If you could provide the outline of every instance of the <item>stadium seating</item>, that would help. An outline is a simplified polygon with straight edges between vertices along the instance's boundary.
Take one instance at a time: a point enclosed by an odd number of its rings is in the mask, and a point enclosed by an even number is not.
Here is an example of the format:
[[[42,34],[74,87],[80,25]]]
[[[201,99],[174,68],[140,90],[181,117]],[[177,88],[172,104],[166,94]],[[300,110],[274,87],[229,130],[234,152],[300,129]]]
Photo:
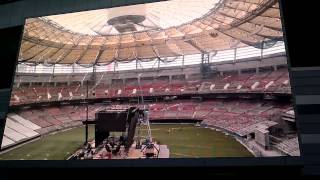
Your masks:
[[[36,130],[41,128],[41,127],[31,122],[16,114],[8,114],[7,116],[13,120],[17,121],[18,122],[24,126],[33,130]]]
[[[47,115],[45,115],[39,110],[33,110],[31,111],[26,111],[18,112],[18,115],[22,116],[25,120],[26,119],[39,126],[42,128],[49,127],[47,126],[51,126],[54,125],[50,123],[41,117],[45,117]]]
[[[222,129],[238,136],[245,136],[253,132],[259,125],[263,125],[269,127],[276,125],[277,123],[272,121],[272,117],[288,109],[290,105],[271,102],[263,102],[255,100],[238,100],[217,99],[201,102],[197,102],[190,100],[177,100],[173,102],[154,102],[146,105],[149,107],[149,118],[151,122],[160,120],[164,122],[167,120],[200,120],[202,125]],[[16,114],[9,114],[5,131],[5,139],[2,146],[10,146],[22,141],[65,128],[81,125],[81,121],[86,120],[86,106],[68,105],[54,107],[43,107],[39,109],[27,109],[16,112]],[[89,105],[88,118],[93,119],[97,111],[107,108],[120,108],[129,107],[137,104],[114,104],[107,107],[101,104]],[[282,150],[292,154],[297,152],[295,148],[294,150]],[[279,144],[279,149],[286,145],[284,141],[284,145]]]
[[[260,72],[259,74],[253,73],[244,73],[240,74],[234,73],[224,74],[223,76],[218,75],[211,79],[189,81],[175,80],[170,83],[165,80],[146,80],[141,83],[141,89],[135,81],[129,81],[127,84],[117,83],[111,86],[104,84],[89,85],[89,98],[101,98],[124,97],[135,97],[143,95],[145,96],[160,95],[175,95],[193,93],[210,93],[225,92],[232,93],[236,92],[247,93],[251,92],[260,93],[291,93],[289,78],[287,69],[280,69],[276,71],[272,71]],[[54,101],[76,99],[83,99],[86,95],[86,86],[78,84],[71,84],[73,85],[42,86],[24,87],[14,88],[10,101],[11,105],[15,105],[32,103],[46,101]]]
[[[212,101],[207,101],[199,103],[182,102],[174,104],[154,103],[150,105],[150,120],[158,119],[193,119],[202,120],[202,124],[204,124],[224,129],[240,136],[244,136],[250,133],[254,132],[254,130],[259,124],[263,124],[269,127],[278,123],[269,120],[274,115],[275,115],[287,108],[287,107],[282,105],[271,103],[264,103],[253,101],[238,101],[214,100]]]
[[[295,156],[300,156],[299,144],[297,136],[296,136],[292,138],[285,139],[279,143],[278,143],[274,146],[281,151],[288,155]]]
[[[37,137],[41,135],[35,131],[39,129],[42,128],[25,119],[16,114],[9,114],[6,120],[5,130],[4,132],[3,141],[1,147],[1,148],[5,148],[16,144],[22,142],[23,142]]]
[[[227,130],[234,131],[234,133],[241,135],[247,135],[240,132],[244,129],[249,126],[263,122],[268,121],[268,118],[277,113],[279,113],[279,109],[278,105],[268,103],[262,104],[258,102],[242,102],[238,103],[234,101],[229,102],[225,102],[221,100],[217,100],[215,101],[210,101],[201,103],[179,102],[173,104],[163,103],[157,103],[149,104],[150,110],[150,120],[169,119],[195,119],[202,120],[209,123],[209,125],[216,126]],[[244,109],[240,112],[239,109]],[[261,117],[259,116],[264,115]]]
[[[1,148],[4,148],[12,145],[15,144],[15,141],[11,140],[11,139],[4,135],[2,141]]]
[[[111,86],[101,83],[102,84],[89,85],[89,98],[135,97],[141,96],[174,95],[193,93],[216,93],[221,92],[236,93],[234,92],[248,93],[252,92],[259,93],[290,93],[290,88],[289,77],[287,69],[279,69],[276,71],[263,71],[258,74],[254,73],[225,73],[222,75],[218,75],[210,79],[188,81],[175,79],[170,84],[167,79],[147,79],[141,81],[141,88],[135,79],[126,81],[126,84],[117,81]],[[181,100],[167,103],[161,102],[148,104],[150,111],[150,121],[157,120],[200,120],[202,125],[223,129],[239,136],[245,136],[253,132],[258,125],[263,124],[269,127],[277,124],[271,120],[274,115],[279,113],[291,105],[275,104],[277,103],[249,100],[216,100],[196,102],[188,100]],[[28,109],[15,112],[17,114],[9,114],[5,131],[4,141],[1,147],[7,147],[37,136],[62,129],[79,125],[87,118],[86,107],[82,106],[65,105],[58,107],[44,107],[37,109]],[[79,84],[73,84],[69,85],[45,86],[24,86],[13,89],[10,105],[17,105],[33,103],[45,101],[54,101],[76,99],[83,99],[86,95],[87,86]],[[106,108],[102,105],[97,104],[95,105],[89,105],[88,119],[94,119],[96,111]],[[108,108],[130,107],[130,104],[114,104]],[[296,153],[296,150],[282,150],[292,154]],[[285,146],[285,141],[284,144],[279,144],[279,150]]]

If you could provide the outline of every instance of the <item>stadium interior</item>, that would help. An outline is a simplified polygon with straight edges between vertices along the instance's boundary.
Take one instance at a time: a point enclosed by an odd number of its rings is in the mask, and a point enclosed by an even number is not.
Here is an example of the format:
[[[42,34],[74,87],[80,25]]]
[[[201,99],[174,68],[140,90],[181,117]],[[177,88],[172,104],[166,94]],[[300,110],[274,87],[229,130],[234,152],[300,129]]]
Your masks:
[[[300,152],[288,68],[278,1],[274,0],[171,0],[169,1],[95,10],[32,18],[26,20],[24,29],[5,128],[1,146],[0,159],[71,159],[75,152],[82,147],[85,139],[85,131],[83,127],[88,126],[88,122],[95,122],[96,114],[103,110],[127,109],[137,107],[148,111],[147,123],[142,123],[142,135],[151,137],[147,127],[151,127],[152,137],[165,149],[158,153],[166,157],[249,157],[300,156]],[[60,134],[74,131],[71,141],[52,140],[53,136],[65,137]],[[62,152],[53,146],[72,146],[60,155],[54,155]],[[44,149],[35,156],[35,150],[41,140]],[[90,126],[89,138],[92,143],[94,129]],[[104,160],[109,155],[100,155]],[[139,138],[136,131],[135,140]]]

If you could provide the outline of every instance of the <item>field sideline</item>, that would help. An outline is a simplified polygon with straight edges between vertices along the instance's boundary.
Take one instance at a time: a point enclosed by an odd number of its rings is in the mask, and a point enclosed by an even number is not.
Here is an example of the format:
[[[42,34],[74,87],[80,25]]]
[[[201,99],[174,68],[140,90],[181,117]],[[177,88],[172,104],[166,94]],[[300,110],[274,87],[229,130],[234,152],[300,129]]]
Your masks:
[[[252,157],[253,155],[244,147],[231,136],[227,136],[222,133],[207,128],[197,127],[193,125],[179,124],[166,124],[164,125],[155,124],[151,125],[153,138],[159,143],[168,145],[170,152],[170,157],[176,158],[205,157]],[[40,139],[9,151],[2,154],[0,154],[0,160],[62,160],[68,157],[84,143],[84,127],[78,127],[73,129],[48,135]],[[94,139],[94,127],[89,127],[89,138]],[[141,137],[146,135],[146,128],[142,126]]]

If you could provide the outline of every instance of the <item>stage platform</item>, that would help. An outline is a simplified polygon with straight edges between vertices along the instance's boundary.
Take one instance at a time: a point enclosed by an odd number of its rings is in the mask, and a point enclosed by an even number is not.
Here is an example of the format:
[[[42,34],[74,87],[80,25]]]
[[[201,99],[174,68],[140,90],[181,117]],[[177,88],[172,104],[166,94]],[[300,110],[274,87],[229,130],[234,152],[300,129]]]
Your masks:
[[[143,144],[141,149],[136,149],[136,144],[134,143],[129,150],[128,154],[124,152],[124,149],[120,149],[120,152],[116,155],[114,155],[109,152],[104,148],[102,148],[99,150],[94,149],[95,152],[93,156],[93,159],[141,159],[146,158],[144,152],[144,146]],[[158,154],[158,155],[153,158],[169,158],[170,154],[170,152],[167,146],[168,145],[161,145],[155,144],[156,150],[155,148],[153,153]],[[158,152],[156,149],[158,149],[159,150],[159,154]]]

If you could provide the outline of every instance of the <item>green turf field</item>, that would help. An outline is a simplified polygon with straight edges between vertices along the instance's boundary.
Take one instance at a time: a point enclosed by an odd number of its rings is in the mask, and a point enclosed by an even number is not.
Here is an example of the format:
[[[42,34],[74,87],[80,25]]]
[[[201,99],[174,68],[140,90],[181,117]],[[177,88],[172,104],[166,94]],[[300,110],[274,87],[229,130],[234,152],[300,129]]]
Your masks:
[[[17,160],[15,159],[36,160],[61,160],[65,159],[74,153],[74,151],[80,147],[83,143],[85,138],[85,127],[79,127],[73,129],[48,135],[40,139],[21,146],[5,153],[0,155],[0,159],[12,159]],[[93,127],[89,127],[89,138],[93,140],[94,129]]]
[[[197,127],[193,125],[152,125],[152,135],[156,141],[161,144],[165,144],[169,147],[170,153],[170,157],[184,157],[188,158],[193,157],[248,157],[253,156],[250,152],[232,137],[231,136],[227,136],[220,132],[215,131],[207,128]],[[147,131],[142,131],[145,135]]]
[[[184,157],[188,158],[193,157],[244,157],[253,156],[250,152],[234,139],[230,136],[226,136],[222,133],[209,129],[193,126],[195,125],[181,125],[177,124],[167,125],[155,125],[151,125],[152,131],[152,135],[157,142],[168,145],[170,152],[170,157]],[[70,130],[53,134],[43,137],[39,140],[29,143],[0,155],[0,159],[19,159],[42,160],[46,159],[51,160],[60,160],[65,159],[70,156],[73,152],[79,148],[84,141],[84,127],[80,127]],[[89,133],[89,137],[91,140],[94,136],[94,128],[90,126]],[[146,135],[145,127],[143,127],[141,133],[142,137]]]

